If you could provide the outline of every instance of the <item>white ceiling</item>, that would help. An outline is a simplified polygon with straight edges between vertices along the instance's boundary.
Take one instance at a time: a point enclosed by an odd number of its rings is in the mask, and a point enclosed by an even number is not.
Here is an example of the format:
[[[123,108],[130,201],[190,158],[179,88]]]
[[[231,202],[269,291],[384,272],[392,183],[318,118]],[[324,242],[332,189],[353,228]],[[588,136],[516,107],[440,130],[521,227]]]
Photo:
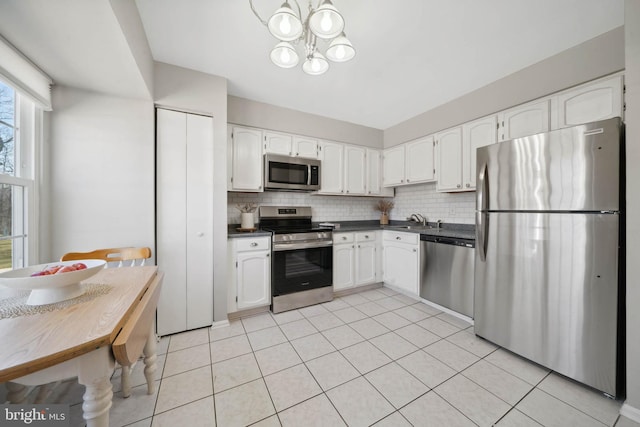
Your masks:
[[[368,0],[333,0],[334,4],[345,17],[347,34],[357,50],[356,58],[348,63],[335,64],[322,76],[307,76],[300,68],[280,69],[270,62],[268,55],[276,41],[251,12],[248,0],[135,0],[155,60],[228,78],[228,94],[381,129],[385,129],[481,87],[532,64],[622,25],[624,21],[624,0],[406,0],[398,1]],[[51,76],[55,83],[131,97],[148,97],[142,78],[110,4],[121,0],[0,0],[0,33]],[[265,20],[283,0],[254,0],[255,7]],[[308,2],[299,0],[302,8],[307,9]]]

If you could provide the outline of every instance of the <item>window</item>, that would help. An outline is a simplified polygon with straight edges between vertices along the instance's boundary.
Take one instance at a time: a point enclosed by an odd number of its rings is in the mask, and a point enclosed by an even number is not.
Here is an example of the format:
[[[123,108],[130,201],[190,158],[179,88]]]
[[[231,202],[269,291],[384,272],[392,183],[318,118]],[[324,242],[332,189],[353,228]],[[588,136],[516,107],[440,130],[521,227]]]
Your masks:
[[[33,162],[35,126],[35,119],[38,115],[34,103],[23,97],[10,86],[0,80],[0,271],[18,268],[28,265],[29,249],[28,231],[35,218],[33,206],[34,190]]]

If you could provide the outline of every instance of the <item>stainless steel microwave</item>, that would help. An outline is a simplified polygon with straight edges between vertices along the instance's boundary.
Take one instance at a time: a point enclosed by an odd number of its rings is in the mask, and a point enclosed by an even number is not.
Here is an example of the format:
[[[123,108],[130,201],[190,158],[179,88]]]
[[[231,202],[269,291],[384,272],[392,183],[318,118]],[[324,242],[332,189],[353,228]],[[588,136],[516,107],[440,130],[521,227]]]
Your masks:
[[[270,154],[264,156],[265,161],[264,168],[264,185],[266,190],[286,190],[309,191],[315,191],[320,189],[320,167],[321,163],[319,160]]]

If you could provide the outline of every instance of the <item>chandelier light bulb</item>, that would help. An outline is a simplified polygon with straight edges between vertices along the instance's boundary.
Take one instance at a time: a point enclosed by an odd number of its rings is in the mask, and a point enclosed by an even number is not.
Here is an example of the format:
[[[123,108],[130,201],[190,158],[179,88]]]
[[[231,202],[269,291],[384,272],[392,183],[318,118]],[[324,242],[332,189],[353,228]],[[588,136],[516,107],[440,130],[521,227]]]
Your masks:
[[[329,11],[325,11],[321,20],[321,27],[324,32],[326,32],[330,31],[333,25],[330,12]]]
[[[288,36],[290,36],[292,27],[291,26],[290,19],[288,15],[284,15],[280,23],[280,29],[282,33]]]
[[[303,31],[303,25],[299,18],[291,8],[286,0],[282,5],[270,18],[267,24],[269,30],[273,36],[282,41],[293,41],[299,38]]]
[[[303,71],[308,74],[313,75],[320,75],[324,73],[328,70],[329,66],[328,62],[324,56],[318,52],[314,52],[313,54],[309,56],[303,64]]]
[[[326,52],[327,58],[334,62],[345,62],[351,60],[355,55],[355,50],[350,42],[347,38],[343,32],[331,42],[329,47]]]
[[[293,46],[287,42],[279,42],[274,48],[271,52],[270,57],[272,62],[276,65],[283,68],[291,68],[296,66],[299,61],[299,57]]]
[[[331,39],[341,34],[344,28],[344,18],[333,5],[330,0],[324,0],[320,6],[316,10],[312,11],[309,17],[308,22],[309,29],[318,37],[322,39]]]

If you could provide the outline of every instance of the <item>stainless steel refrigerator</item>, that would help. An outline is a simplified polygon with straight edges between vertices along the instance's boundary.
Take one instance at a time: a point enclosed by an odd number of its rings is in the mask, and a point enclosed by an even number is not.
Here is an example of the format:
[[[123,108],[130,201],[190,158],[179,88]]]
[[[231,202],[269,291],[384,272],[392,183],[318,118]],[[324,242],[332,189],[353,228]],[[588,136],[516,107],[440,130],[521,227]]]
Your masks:
[[[476,238],[474,307],[475,334],[528,359],[613,396],[623,395],[624,286],[623,281],[624,246],[623,133],[620,118],[602,121],[512,140],[477,149]]]

